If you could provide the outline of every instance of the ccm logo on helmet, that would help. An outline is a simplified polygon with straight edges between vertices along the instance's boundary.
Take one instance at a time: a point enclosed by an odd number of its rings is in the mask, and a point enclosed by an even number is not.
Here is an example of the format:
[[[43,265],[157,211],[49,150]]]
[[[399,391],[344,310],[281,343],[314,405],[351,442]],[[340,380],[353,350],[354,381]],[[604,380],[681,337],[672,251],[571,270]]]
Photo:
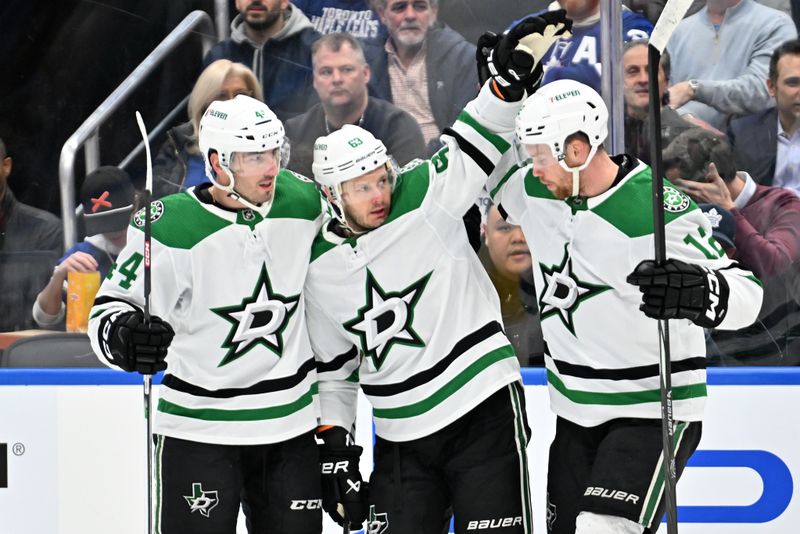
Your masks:
[[[586,489],[584,496],[598,496],[602,498],[607,498],[629,502],[636,504],[639,500],[639,496],[622,491],[619,490],[607,489],[600,487],[591,487],[591,486]]]
[[[472,521],[468,522],[467,530],[477,530],[501,528],[519,525],[522,525],[522,516],[517,516],[515,517],[510,517]]]
[[[321,499],[312,499],[308,500],[292,500],[290,506],[290,510],[310,510],[321,509],[322,503]]]
[[[323,462],[321,465],[321,474],[335,474],[341,472],[347,473],[348,469],[348,461],[341,461],[337,462]]]

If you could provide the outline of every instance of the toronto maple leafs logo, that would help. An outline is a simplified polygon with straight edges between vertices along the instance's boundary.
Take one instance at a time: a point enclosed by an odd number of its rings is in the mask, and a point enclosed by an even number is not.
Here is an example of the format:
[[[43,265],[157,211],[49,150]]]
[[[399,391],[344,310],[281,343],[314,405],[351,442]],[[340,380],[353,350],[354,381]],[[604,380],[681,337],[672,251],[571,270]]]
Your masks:
[[[573,317],[574,312],[583,301],[610,289],[610,286],[592,284],[581,281],[573,272],[572,260],[569,254],[568,245],[564,246],[564,255],[559,266],[547,266],[539,264],[545,283],[540,297],[541,317],[542,321],[553,315],[558,315],[564,326],[575,336]]]
[[[366,290],[366,304],[358,310],[357,316],[343,324],[345,329],[359,337],[362,350],[367,357],[371,358],[376,369],[380,368],[392,347],[397,344],[424,348],[425,344],[413,328],[414,310],[432,273],[427,274],[403,290],[395,292],[384,291],[371,272],[367,269]]]
[[[273,291],[269,276],[265,265],[263,265],[252,295],[243,299],[240,304],[236,305],[211,309],[211,311],[231,323],[231,328],[221,347],[228,350],[218,367],[222,367],[241,357],[257,345],[261,345],[269,349],[279,357],[282,355],[284,344],[283,333],[298,305],[299,295],[289,296],[281,295]]]
[[[210,517],[210,512],[219,504],[218,493],[217,491],[206,491],[202,489],[202,483],[192,483],[192,495],[187,496],[183,496],[189,505],[190,509],[190,513],[198,512],[203,516],[207,518]]]

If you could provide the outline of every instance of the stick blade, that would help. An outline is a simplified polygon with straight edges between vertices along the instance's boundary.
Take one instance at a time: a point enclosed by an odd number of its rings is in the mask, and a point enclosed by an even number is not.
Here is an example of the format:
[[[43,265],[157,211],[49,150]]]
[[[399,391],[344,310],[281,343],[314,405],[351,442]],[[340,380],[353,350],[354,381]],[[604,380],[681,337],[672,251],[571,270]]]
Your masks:
[[[649,43],[653,46],[661,53],[664,51],[671,35],[678,24],[684,17],[693,0],[668,0],[660,16],[650,37]]]

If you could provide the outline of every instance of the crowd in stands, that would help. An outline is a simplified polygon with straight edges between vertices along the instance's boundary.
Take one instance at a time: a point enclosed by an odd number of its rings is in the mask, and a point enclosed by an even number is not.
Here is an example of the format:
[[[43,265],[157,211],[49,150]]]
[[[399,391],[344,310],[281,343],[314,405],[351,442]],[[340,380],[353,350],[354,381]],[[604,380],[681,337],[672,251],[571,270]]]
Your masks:
[[[314,141],[348,124],[357,124],[381,139],[400,166],[432,155],[440,146],[439,136],[479,90],[475,43],[485,30],[500,31],[529,14],[562,7],[573,21],[572,34],[559,39],[545,54],[543,83],[572,78],[600,90],[600,0],[501,2],[469,0],[237,0],[229,36],[209,50],[191,93],[185,118],[169,129],[154,157],[155,199],[209,181],[197,143],[199,122],[211,102],[245,94],[267,103],[284,125],[287,138],[280,165],[310,178]],[[755,325],[740,332],[708,332],[709,359],[718,365],[800,365],[800,127],[800,43],[797,30],[800,2],[785,0],[695,0],[670,40],[657,70],[662,154],[667,178],[699,204],[713,225],[720,249],[756,274],[765,286],[764,306]],[[68,272],[108,272],[125,241],[124,229],[137,204],[132,180],[123,169],[106,165],[87,174],[78,185],[82,230],[80,243],[65,253],[61,222],[54,215],[17,201],[7,182],[12,173],[13,138],[0,139],[0,331],[63,327],[65,285]],[[506,329],[523,365],[542,365],[544,348],[538,316],[537,291],[530,276],[531,254],[519,227],[507,222],[496,207],[488,204],[482,213],[480,258],[497,289]],[[666,1],[626,0],[622,9],[623,79],[625,151],[649,164],[652,158],[649,113],[648,39]]]

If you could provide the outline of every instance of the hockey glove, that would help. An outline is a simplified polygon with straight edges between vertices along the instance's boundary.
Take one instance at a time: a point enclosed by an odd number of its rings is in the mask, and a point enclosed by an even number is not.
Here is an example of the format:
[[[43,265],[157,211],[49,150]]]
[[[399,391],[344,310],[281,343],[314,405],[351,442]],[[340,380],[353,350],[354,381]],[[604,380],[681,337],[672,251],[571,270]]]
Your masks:
[[[114,320],[110,328],[109,341],[109,350],[113,358],[113,363],[126,371],[144,374],[153,374],[166,369],[167,365],[165,361],[167,350],[174,336],[174,331],[169,324],[156,316],[152,316],[149,322],[145,323],[143,313],[138,311],[119,314]]]
[[[560,37],[569,37],[572,23],[567,17],[563,9],[525,18],[498,38],[496,43],[490,51],[486,60],[488,70],[494,81],[492,88],[496,95],[506,100],[513,101],[519,100],[526,90],[529,95],[533,93],[540,82],[543,72],[541,60],[552,44]],[[484,49],[491,41],[491,37],[481,38],[478,43],[480,52],[483,41]]]
[[[346,517],[352,530],[360,530],[367,517],[368,504],[366,483],[362,479],[359,469],[359,459],[363,449],[353,443],[352,438],[344,428],[336,426],[317,431],[317,437],[320,442],[320,460],[322,487],[322,507],[338,525],[343,525]]]
[[[659,319],[689,319],[697,325],[706,328],[715,328],[721,323],[727,312],[729,289],[727,282],[723,276],[716,271],[673,259],[668,259],[661,266],[650,260],[642,261],[627,278],[628,282],[639,287],[643,295],[643,302],[639,307],[648,317]]]

